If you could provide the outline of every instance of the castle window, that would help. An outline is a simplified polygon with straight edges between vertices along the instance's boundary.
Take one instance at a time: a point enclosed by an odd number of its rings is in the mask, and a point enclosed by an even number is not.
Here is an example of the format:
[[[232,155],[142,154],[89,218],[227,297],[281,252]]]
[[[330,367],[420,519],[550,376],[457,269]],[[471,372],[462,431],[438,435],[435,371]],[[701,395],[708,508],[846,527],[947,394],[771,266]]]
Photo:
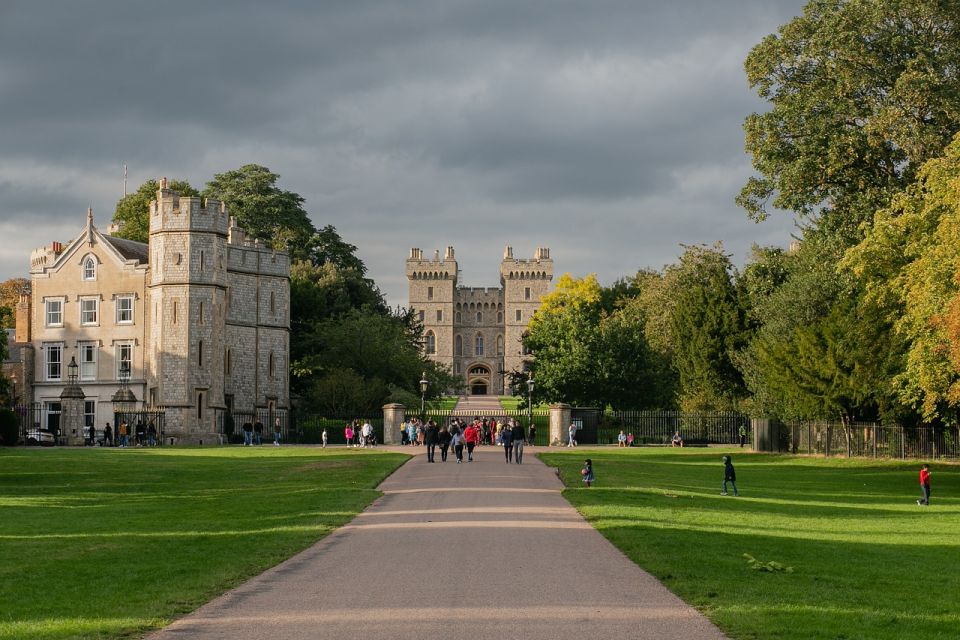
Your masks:
[[[275,294],[272,290],[270,293],[270,303],[269,305],[271,314],[275,313]]]
[[[524,299],[526,300],[530,300],[531,298],[531,291],[530,287],[526,287],[524,293]]]
[[[273,378],[275,374],[275,357],[273,352],[270,352],[268,360],[268,373],[269,377]]]
[[[482,312],[477,312],[476,315],[476,323],[478,324],[482,324],[482,316],[483,316]]]
[[[197,397],[197,404],[196,408],[197,414],[197,419],[202,421],[203,415],[203,404],[204,396],[202,392],[198,392]]]
[[[48,299],[43,302],[45,302],[45,306],[46,326],[51,327],[63,326],[63,299]]]
[[[428,331],[424,336],[425,340],[425,354],[431,355],[436,353],[436,339],[435,335],[432,331]]]
[[[224,375],[230,375],[232,370],[232,351],[229,349],[225,349],[224,360]]]
[[[116,365],[115,378],[119,380],[121,371],[133,372],[133,344],[129,342],[124,342],[115,344],[115,348],[116,358],[115,356]]]
[[[203,325],[204,323],[204,302],[200,300],[198,308],[198,324]]]
[[[201,339],[198,343],[198,352],[197,361],[198,367],[203,367],[203,342]]]
[[[98,308],[99,298],[80,298],[80,319],[81,325],[94,325],[98,324]]]
[[[438,322],[442,322],[443,318],[443,314],[442,310],[437,310],[436,313],[436,321]]]
[[[116,324],[133,324],[133,297],[131,296],[116,297]]]
[[[97,354],[98,352],[97,343],[93,342],[81,342],[79,346],[80,356],[80,366],[79,375],[81,380],[88,381],[96,380],[97,366]]]
[[[54,343],[44,345],[45,358],[44,369],[47,381],[60,381],[62,378],[62,365],[63,343]]]
[[[92,281],[96,279],[96,262],[93,257],[89,257],[84,261],[83,268],[83,280],[88,281]]]
[[[420,310],[418,316],[419,320],[422,324],[425,320],[425,312],[422,310]]]
[[[461,365],[459,361],[455,361],[454,364],[454,373],[456,374],[460,374],[461,372]]]
[[[455,338],[455,356],[463,356],[463,341],[462,336],[458,335]]]
[[[501,356],[504,355],[504,339],[502,335],[497,335],[497,355]]]
[[[178,309],[178,305],[177,300],[173,301],[172,310],[172,324],[177,324]]]
[[[475,338],[475,356],[484,356],[484,340],[482,334],[478,334]]]
[[[497,314],[497,322],[498,324],[502,324],[503,322],[503,312],[501,311],[500,310]]]
[[[455,313],[455,321],[458,325],[462,323],[462,315],[459,311]]]
[[[428,287],[427,292],[427,299],[429,300],[433,300],[434,296],[434,288],[432,287]]]
[[[515,313],[515,317],[517,322],[521,321],[522,317],[522,313],[521,310],[517,309]]]
[[[205,251],[201,250],[199,256],[199,269],[201,273],[203,272],[204,268],[204,252]]]

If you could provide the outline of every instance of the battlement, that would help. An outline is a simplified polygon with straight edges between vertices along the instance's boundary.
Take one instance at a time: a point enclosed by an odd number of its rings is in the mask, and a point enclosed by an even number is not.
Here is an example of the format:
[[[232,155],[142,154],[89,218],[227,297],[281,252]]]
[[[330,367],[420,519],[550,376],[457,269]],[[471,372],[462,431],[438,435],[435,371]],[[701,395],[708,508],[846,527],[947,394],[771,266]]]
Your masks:
[[[433,258],[429,260],[424,259],[422,250],[418,248],[411,248],[409,257],[406,262],[406,275],[410,280],[439,279],[456,281],[457,277],[457,264],[453,247],[448,246],[442,259],[439,250],[435,250]]]
[[[502,279],[518,279],[551,280],[553,276],[553,262],[550,256],[550,249],[543,247],[536,248],[532,259],[519,259],[514,257],[512,247],[507,246],[505,250],[500,269]]]
[[[51,245],[34,249],[31,253],[31,272],[38,271],[53,265],[56,260],[64,251],[64,247],[62,243],[58,242],[52,242]]]
[[[167,178],[161,178],[156,199],[150,203],[150,233],[169,231],[195,231],[216,233],[224,236],[228,235],[230,220],[226,204],[216,199],[191,196],[181,196],[176,192],[167,188]]]

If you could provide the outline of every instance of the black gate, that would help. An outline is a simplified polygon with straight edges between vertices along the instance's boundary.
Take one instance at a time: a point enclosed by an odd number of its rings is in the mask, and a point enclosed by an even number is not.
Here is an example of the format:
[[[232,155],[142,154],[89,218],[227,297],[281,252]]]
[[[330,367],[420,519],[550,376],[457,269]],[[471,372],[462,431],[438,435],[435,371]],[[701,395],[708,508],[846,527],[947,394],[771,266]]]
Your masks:
[[[579,444],[598,444],[598,431],[601,413],[599,409],[593,408],[573,408],[571,411],[571,418],[572,422],[577,428],[577,432],[576,439]],[[562,428],[562,435],[567,435]]]

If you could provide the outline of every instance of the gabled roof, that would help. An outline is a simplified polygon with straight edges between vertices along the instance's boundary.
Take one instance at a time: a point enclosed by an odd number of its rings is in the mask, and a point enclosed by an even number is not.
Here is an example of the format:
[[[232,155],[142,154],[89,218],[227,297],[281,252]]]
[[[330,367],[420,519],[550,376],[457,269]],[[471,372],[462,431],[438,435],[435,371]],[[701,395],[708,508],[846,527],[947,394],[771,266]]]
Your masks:
[[[143,243],[127,239],[106,235],[102,235],[103,239],[114,247],[121,256],[125,259],[133,259],[137,260],[142,264],[148,264],[149,260],[149,255],[148,244]]]

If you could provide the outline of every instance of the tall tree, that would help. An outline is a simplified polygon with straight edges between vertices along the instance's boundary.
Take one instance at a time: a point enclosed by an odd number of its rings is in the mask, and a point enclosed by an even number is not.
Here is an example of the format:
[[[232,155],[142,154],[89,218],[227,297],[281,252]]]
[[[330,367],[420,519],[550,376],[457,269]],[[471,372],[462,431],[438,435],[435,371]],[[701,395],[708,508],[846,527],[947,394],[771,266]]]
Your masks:
[[[117,204],[113,217],[113,221],[119,228],[115,235],[119,237],[137,241],[147,243],[149,238],[149,206],[151,201],[156,199],[156,194],[159,187],[157,181],[151,179],[142,184],[136,191],[125,196]],[[175,179],[168,181],[168,188],[184,196],[200,196],[199,192],[190,185],[187,181]]]
[[[749,180],[737,200],[756,219],[763,219],[772,200],[772,206],[818,217],[853,240],[858,235],[857,226],[890,201],[890,197],[912,181],[920,164],[940,154],[960,125],[960,4],[955,0],[811,0],[800,15],[763,40],[750,53],[744,65],[750,85],[772,105],[768,112],[750,115],[745,122],[746,146],[760,175]]]
[[[232,215],[236,217],[238,225],[252,235],[263,240],[271,247],[289,251],[293,257],[304,258],[306,248],[315,230],[303,206],[304,199],[297,193],[281,189],[276,184],[280,176],[260,165],[248,164],[238,169],[215,175],[202,192],[204,196],[218,199],[226,203]]]

